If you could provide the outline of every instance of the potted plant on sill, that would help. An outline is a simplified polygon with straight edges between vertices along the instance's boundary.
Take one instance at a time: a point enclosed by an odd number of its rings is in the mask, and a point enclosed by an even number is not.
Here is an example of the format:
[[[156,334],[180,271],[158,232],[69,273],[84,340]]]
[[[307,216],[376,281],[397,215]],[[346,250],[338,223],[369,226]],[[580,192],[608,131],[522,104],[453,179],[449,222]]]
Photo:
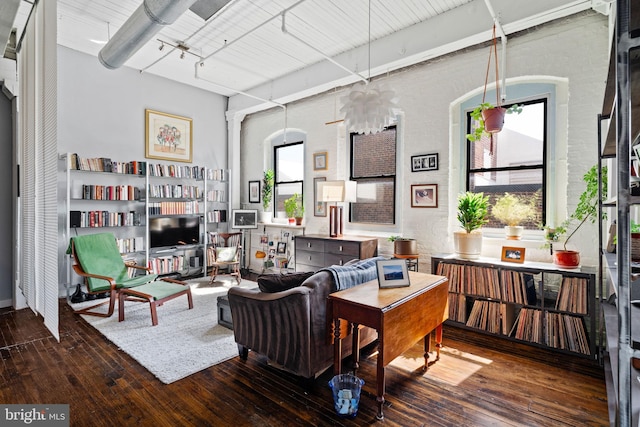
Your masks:
[[[454,231],[454,248],[456,253],[460,258],[467,259],[475,259],[479,258],[482,247],[482,236],[481,227],[488,222],[488,197],[481,193],[467,192],[458,196],[458,202],[457,219],[464,230]]]
[[[291,224],[295,222],[296,225],[301,225],[303,217],[305,211],[303,202],[302,195],[296,193],[284,201],[284,205],[286,214],[289,219],[289,223]]]
[[[586,184],[586,188],[580,196],[579,201],[573,214],[563,222],[560,226],[556,227],[554,231],[550,236],[557,240],[560,235],[568,231],[576,221],[577,224],[564,241],[562,250],[557,250],[552,247],[553,257],[553,262],[560,267],[565,268],[577,268],[580,264],[580,252],[577,250],[571,250],[567,249],[567,244],[573,236],[581,227],[585,223],[589,220],[591,223],[595,223],[598,218],[598,205],[599,201],[598,188],[598,175],[597,166],[593,165],[582,178]],[[602,167],[602,181],[603,197],[607,197],[607,167]]]
[[[391,235],[387,240],[394,243],[394,255],[418,255],[417,245],[417,241],[415,239]]]
[[[264,223],[268,223],[272,222],[273,213],[270,208],[272,201],[272,195],[274,183],[274,171],[271,169],[267,169],[264,173],[263,177],[262,188],[262,206],[263,204],[262,221]]]
[[[522,196],[506,193],[498,199],[491,210],[492,216],[501,222],[506,224],[505,228],[506,238],[509,240],[521,240],[524,228],[520,224],[525,221],[535,219],[537,215],[536,204],[536,197],[527,202]]]

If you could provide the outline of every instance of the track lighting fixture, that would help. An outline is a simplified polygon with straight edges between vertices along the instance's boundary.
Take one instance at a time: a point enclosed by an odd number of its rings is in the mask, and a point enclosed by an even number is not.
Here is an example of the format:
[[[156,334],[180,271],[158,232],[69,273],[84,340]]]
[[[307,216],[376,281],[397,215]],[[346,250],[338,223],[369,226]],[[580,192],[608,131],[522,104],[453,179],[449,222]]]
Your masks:
[[[184,59],[185,55],[185,52],[183,51],[180,56],[180,59]]]
[[[166,44],[174,49],[173,50],[164,55],[166,56],[176,49],[182,52],[180,54],[180,59],[184,59],[187,53],[188,53],[197,57],[201,60],[201,56],[189,51],[190,47],[185,44],[185,43],[181,41],[177,41],[173,43],[159,39],[156,39],[162,44],[158,47],[161,52]]]

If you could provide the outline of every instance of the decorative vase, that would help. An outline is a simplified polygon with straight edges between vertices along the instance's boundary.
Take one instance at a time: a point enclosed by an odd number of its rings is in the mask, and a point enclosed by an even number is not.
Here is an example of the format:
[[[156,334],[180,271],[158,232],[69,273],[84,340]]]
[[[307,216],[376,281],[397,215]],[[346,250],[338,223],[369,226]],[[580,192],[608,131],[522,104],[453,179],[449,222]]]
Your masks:
[[[524,228],[523,226],[505,226],[504,229],[505,229],[506,237],[507,240],[521,240]]]
[[[273,212],[269,211],[262,211],[261,214],[260,218],[260,222],[265,223],[271,223],[273,218]]]
[[[489,109],[483,110],[481,114],[483,118],[485,127],[485,131],[489,133],[496,133],[501,131],[503,127],[504,123],[504,118],[506,113],[506,109],[501,107],[496,107]]]
[[[454,231],[454,250],[458,257],[465,259],[477,259],[480,257],[482,246],[482,232],[479,230],[475,230],[469,233],[463,230],[459,231]]]
[[[568,250],[554,250],[553,257],[553,263],[560,267],[569,269],[579,267],[580,263],[580,255],[578,251]]]
[[[417,243],[416,239],[399,239],[394,241],[394,255],[418,255]]]

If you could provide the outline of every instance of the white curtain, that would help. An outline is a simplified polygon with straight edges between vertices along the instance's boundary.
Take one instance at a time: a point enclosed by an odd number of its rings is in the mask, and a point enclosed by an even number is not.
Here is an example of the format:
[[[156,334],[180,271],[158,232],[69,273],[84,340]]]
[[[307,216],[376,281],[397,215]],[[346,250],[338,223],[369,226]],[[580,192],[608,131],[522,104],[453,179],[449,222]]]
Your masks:
[[[56,2],[42,1],[37,3],[28,24],[18,57],[19,89],[19,111],[18,116],[21,138],[19,144],[21,166],[20,170],[21,238],[19,245],[21,268],[19,278],[21,287],[28,304],[34,312],[41,314],[48,329],[59,341],[58,318],[58,306],[57,179],[57,50],[56,41],[57,33]]]

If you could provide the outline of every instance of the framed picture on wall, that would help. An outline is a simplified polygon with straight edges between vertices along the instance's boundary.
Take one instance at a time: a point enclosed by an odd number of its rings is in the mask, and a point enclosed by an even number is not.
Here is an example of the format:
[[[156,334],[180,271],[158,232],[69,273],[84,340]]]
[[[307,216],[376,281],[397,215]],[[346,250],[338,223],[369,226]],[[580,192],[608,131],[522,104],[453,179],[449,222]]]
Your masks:
[[[417,172],[433,170],[438,170],[438,153],[432,153],[434,154],[416,155],[411,157],[412,172]]]
[[[255,181],[249,181],[249,203],[260,203],[260,186],[261,182],[259,180]]]
[[[437,191],[437,184],[418,184],[416,185],[411,185],[411,207],[430,208],[438,208]]]
[[[326,152],[321,152],[319,153],[314,153],[313,156],[313,169],[314,171],[321,170],[327,170],[328,168],[327,160],[328,153]]]
[[[315,177],[314,180],[314,216],[327,217],[327,203],[318,201],[317,192],[318,182],[326,181],[326,177]]]
[[[183,162],[192,162],[192,119],[162,112],[146,109],[145,114],[145,158]]]

